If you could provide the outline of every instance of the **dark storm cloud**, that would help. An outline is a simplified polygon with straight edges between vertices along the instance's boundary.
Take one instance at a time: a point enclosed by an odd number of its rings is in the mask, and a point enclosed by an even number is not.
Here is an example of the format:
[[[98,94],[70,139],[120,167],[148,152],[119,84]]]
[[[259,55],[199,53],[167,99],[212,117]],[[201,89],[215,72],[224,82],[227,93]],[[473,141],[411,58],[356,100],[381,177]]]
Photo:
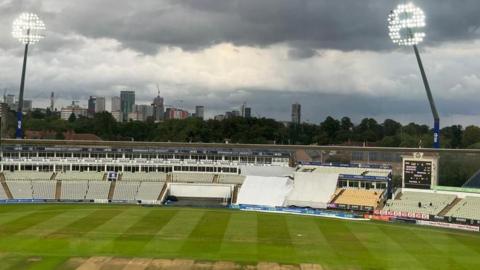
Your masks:
[[[155,53],[160,46],[178,46],[188,50],[200,49],[219,43],[230,42],[236,45],[259,46],[266,46],[278,43],[286,43],[293,47],[292,57],[310,57],[315,49],[368,50],[381,50],[394,48],[388,38],[386,27],[386,17],[389,11],[402,1],[353,0],[163,0],[127,1],[123,0],[86,0],[62,2],[62,11],[56,14],[46,14],[50,30],[66,33],[73,32],[89,37],[100,38],[105,37],[117,39],[125,46],[149,54]],[[426,11],[428,23],[427,30],[429,45],[435,45],[446,41],[470,39],[478,37],[480,24],[480,4],[478,0],[441,1],[436,0],[419,0],[415,2]],[[11,1],[3,10],[10,12],[19,8],[44,9],[38,2],[20,1]]]
[[[155,84],[159,84],[168,104],[192,109],[196,105],[205,105],[210,116],[237,108],[246,100],[257,115],[289,120],[291,102],[302,102],[305,119],[315,122],[321,121],[328,115],[339,117],[346,115],[358,120],[364,117],[387,118],[430,123],[431,117],[411,48],[398,49],[388,38],[386,17],[390,10],[403,1],[365,0],[143,0],[139,1],[119,0],[0,0],[0,31],[4,38],[0,39],[0,89],[8,88],[10,94],[17,91],[24,49],[10,35],[12,20],[20,13],[26,11],[38,13],[48,26],[47,37],[31,49],[27,76],[26,97],[43,102],[35,105],[48,104],[48,94],[54,90],[58,97],[66,102],[73,99],[86,100],[89,95],[105,96],[109,99],[123,89],[136,89],[138,103],[150,103],[156,92]],[[422,46],[422,55],[439,110],[443,117],[466,123],[461,117],[472,117],[471,122],[479,123],[478,90],[480,86],[480,46],[480,0],[416,0],[427,14],[426,46]]]

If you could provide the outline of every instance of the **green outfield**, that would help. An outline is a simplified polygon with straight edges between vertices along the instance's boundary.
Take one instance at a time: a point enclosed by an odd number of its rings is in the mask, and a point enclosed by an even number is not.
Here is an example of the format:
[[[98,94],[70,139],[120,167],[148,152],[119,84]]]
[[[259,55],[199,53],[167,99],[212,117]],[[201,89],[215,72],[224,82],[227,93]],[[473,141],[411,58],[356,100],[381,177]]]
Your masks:
[[[180,258],[207,261],[232,261],[243,265],[261,262],[275,262],[287,264],[315,263],[326,269],[480,269],[480,234],[415,226],[361,221],[347,221],[314,217],[237,211],[238,210],[126,206],[121,205],[52,204],[48,205],[0,205],[0,269],[67,269],[74,267],[66,262],[73,257],[109,256],[123,258]]]

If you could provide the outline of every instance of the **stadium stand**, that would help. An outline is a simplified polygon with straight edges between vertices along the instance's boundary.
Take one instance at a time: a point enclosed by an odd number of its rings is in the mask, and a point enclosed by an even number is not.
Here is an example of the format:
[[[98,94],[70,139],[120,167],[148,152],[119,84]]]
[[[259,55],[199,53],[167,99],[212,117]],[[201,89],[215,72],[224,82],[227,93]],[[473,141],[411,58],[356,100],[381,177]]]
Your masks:
[[[33,199],[33,193],[31,181],[6,181],[7,184],[11,192],[14,199]]]
[[[273,177],[251,176],[247,176],[243,184],[240,189],[237,200],[238,204],[260,205],[265,206],[283,206],[285,202],[285,199],[293,187],[293,182],[287,177]]]
[[[0,188],[0,200],[7,200],[8,198],[8,197],[3,187],[1,185]]]
[[[48,181],[32,181],[33,197],[35,199],[55,199],[56,181],[52,181],[50,180]]]
[[[350,188],[346,188],[339,192],[337,198],[332,203],[350,205],[366,206],[376,208],[380,202],[380,198],[384,191],[380,190]]]
[[[6,180],[10,180],[14,181],[19,180],[50,180],[52,175],[52,172],[47,172],[27,171],[16,171],[14,172],[7,171],[3,172],[4,175]]]
[[[88,186],[88,181],[64,181],[63,183],[62,181],[61,192],[61,199],[66,200],[84,200],[87,192]]]
[[[295,179],[293,189],[287,199],[286,206],[290,206],[320,208],[327,208],[327,205],[330,201],[336,189],[338,178],[338,173],[295,172],[294,179]]]
[[[82,172],[76,171],[68,171],[66,172],[61,172],[56,175],[56,180],[67,181],[76,181],[80,180],[89,181],[91,180],[102,181],[104,177],[105,173],[103,172],[98,172],[86,171]]]
[[[477,197],[467,196],[450,209],[450,211],[445,215],[448,216],[453,216],[451,217],[470,219],[480,220],[480,197]]]
[[[246,176],[240,175],[222,174],[219,174],[219,183],[232,184],[243,184],[244,181]]]
[[[148,181],[152,182],[156,181],[161,182],[165,182],[167,177],[167,173],[157,172],[149,172],[151,173],[143,172],[123,172],[121,177],[121,181]]]
[[[136,182],[132,181],[130,182],[126,182],[118,181],[116,184],[112,200],[124,200],[131,201],[135,200],[135,197],[137,193],[140,183],[141,182]]]
[[[215,174],[207,173],[173,173],[172,176],[172,181],[175,182],[180,182],[199,183],[212,183],[214,178]]]
[[[390,200],[387,201],[383,210],[394,211],[398,211],[414,213],[425,214],[438,215],[443,209],[449,205],[456,199],[456,195],[432,193],[405,191],[401,195],[400,199]]]
[[[163,182],[141,182],[138,188],[137,195],[136,193],[135,199],[138,200],[152,201],[157,200],[163,187],[166,184]]]
[[[108,199],[108,195],[111,183],[112,182],[104,181],[88,181],[88,189],[85,198],[86,199],[94,200],[95,199],[104,199],[104,200]]]

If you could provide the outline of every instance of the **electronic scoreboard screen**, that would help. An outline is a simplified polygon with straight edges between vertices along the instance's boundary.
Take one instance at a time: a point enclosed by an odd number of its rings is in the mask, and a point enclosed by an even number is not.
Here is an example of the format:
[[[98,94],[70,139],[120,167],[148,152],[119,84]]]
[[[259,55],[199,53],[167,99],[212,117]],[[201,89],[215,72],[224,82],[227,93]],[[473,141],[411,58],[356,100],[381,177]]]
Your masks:
[[[433,162],[429,161],[404,160],[404,187],[409,188],[430,189],[432,180],[432,163]]]

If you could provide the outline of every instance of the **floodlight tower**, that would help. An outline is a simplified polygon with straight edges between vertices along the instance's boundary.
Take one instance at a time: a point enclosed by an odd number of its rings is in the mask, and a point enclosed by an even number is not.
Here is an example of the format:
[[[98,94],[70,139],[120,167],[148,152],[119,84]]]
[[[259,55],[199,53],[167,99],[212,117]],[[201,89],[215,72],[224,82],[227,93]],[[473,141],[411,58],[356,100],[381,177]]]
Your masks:
[[[417,46],[421,42],[422,42],[425,36],[423,29],[426,25],[424,12],[418,7],[411,3],[398,5],[396,9],[391,12],[388,17],[388,24],[390,39],[396,44],[403,46],[412,46],[418,63],[422,78],[425,88],[434,120],[434,148],[440,148],[440,120],[424,69]]]
[[[22,112],[23,106],[23,100],[25,80],[26,66],[27,62],[28,48],[30,44],[34,44],[40,41],[44,37],[43,33],[46,28],[43,22],[39,18],[36,14],[30,13],[21,13],[13,23],[12,32],[12,36],[23,44],[25,45],[23,64],[20,87],[17,111],[17,117],[16,138],[19,139],[23,137],[22,126],[22,120],[23,116]]]

